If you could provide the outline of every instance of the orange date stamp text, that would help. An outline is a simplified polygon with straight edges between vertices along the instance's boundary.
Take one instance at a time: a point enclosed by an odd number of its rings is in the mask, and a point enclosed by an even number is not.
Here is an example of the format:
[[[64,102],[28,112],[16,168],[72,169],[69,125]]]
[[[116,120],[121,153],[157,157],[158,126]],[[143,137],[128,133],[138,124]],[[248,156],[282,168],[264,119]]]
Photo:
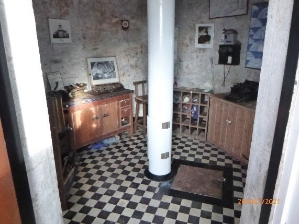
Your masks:
[[[278,199],[264,199],[260,198],[250,199],[239,198],[238,200],[238,204],[245,205],[243,204],[252,205],[257,205],[261,204],[259,205],[267,204],[271,205],[280,204],[280,200]]]

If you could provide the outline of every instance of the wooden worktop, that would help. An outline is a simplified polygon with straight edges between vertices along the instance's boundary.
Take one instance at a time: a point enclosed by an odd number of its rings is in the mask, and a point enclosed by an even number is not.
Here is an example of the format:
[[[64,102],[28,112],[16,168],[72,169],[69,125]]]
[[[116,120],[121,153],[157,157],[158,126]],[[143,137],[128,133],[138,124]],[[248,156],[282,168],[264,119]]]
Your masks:
[[[236,102],[230,101],[226,99],[225,100],[225,96],[229,95],[231,93],[221,93],[219,94],[211,94],[210,97],[225,101],[225,102],[240,106],[241,107],[245,107],[243,108],[249,109],[253,111],[255,111],[256,105],[256,101],[243,102],[243,103]]]
[[[63,102],[63,107],[67,108],[84,104],[97,101],[99,100],[103,100],[114,97],[126,94],[132,93],[135,91],[128,89],[123,89],[123,90],[111,92],[102,93],[98,93],[95,91],[91,91],[85,92],[78,96],[72,98],[68,101],[67,102]]]

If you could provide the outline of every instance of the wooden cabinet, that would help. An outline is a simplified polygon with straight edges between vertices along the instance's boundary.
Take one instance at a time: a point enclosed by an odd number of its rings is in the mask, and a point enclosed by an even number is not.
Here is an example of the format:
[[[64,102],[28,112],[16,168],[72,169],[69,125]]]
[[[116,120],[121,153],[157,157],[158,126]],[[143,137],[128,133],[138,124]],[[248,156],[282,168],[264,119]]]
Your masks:
[[[173,116],[173,133],[176,134],[186,135],[201,138],[205,140],[206,138],[208,118],[209,104],[209,97],[210,93],[203,92],[199,89],[195,89],[175,88],[174,91]]]
[[[225,100],[224,99],[225,94],[220,94],[216,95],[210,95],[209,119],[208,132],[207,137],[207,141],[214,144],[219,147],[223,149],[230,154],[245,163],[248,163],[248,161],[250,150],[255,112],[255,102],[239,104],[230,102]]]
[[[51,130],[51,134],[53,147],[53,151],[55,162],[56,171],[60,198],[62,210],[68,209],[68,200],[69,192],[72,186],[73,182],[79,163],[79,156],[77,156],[75,152],[70,149],[69,138],[69,128],[66,127],[65,122],[62,104],[61,97],[59,93],[52,92],[47,95],[48,110],[49,114],[49,118]]]
[[[71,145],[72,149],[77,149],[94,142],[111,136],[119,133],[124,131],[128,131],[131,136],[132,132],[132,92],[127,94],[112,96],[107,98],[70,107],[65,109],[67,116],[69,125],[71,129]]]

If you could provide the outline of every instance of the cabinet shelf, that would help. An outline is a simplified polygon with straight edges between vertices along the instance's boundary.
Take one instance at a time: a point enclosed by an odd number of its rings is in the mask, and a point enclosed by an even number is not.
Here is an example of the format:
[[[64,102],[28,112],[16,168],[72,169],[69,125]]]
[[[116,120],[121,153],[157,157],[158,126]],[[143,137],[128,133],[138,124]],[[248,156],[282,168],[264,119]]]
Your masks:
[[[174,91],[173,114],[173,133],[176,134],[191,136],[205,140],[206,140],[207,128],[208,115],[209,107],[209,97],[210,93],[206,92],[202,92],[200,89],[196,89],[176,88]]]
[[[200,113],[200,116],[203,117],[207,117],[208,113],[207,115],[207,112],[204,112]]]

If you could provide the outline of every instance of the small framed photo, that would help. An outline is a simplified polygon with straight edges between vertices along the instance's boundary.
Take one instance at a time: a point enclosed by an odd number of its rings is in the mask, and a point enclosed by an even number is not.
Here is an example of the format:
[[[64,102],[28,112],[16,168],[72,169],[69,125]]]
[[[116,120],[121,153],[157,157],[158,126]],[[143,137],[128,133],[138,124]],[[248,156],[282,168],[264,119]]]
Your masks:
[[[71,43],[71,33],[70,22],[69,20],[55,19],[49,19],[49,26],[51,43]]]
[[[114,82],[119,82],[119,78],[117,66],[116,59],[115,57],[105,57],[101,58],[88,58],[87,60],[88,64],[88,68],[91,79],[91,85],[93,86],[101,84],[113,83]]]
[[[211,48],[213,47],[214,29],[214,24],[196,24],[195,47],[198,48]]]
[[[64,86],[61,76],[60,72],[49,72],[51,73],[47,73],[48,80],[52,91],[64,90]]]

